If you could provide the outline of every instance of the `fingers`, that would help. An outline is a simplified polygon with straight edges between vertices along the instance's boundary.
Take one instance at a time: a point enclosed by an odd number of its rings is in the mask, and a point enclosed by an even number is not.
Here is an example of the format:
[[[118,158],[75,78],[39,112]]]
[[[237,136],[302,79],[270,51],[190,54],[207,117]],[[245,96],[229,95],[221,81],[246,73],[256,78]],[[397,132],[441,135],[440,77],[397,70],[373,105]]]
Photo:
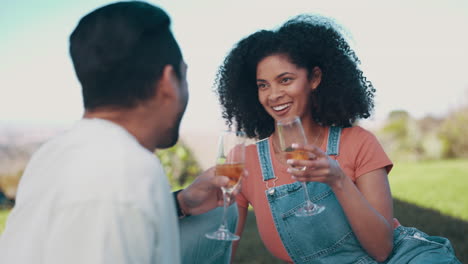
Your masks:
[[[218,207],[222,207],[224,204],[224,200],[223,200],[224,198],[220,190],[218,193],[217,191],[217,203]]]
[[[212,182],[214,186],[219,188],[227,186],[229,182],[229,178],[225,176],[215,176],[217,177],[213,177]]]
[[[217,205],[219,206],[223,206],[224,204],[222,192],[220,188],[223,187],[227,187],[230,181],[229,177],[223,176],[213,176],[211,180],[212,186],[217,188],[218,189],[217,194]],[[241,184],[243,176],[244,177],[248,177],[248,171],[244,168],[242,175],[241,179],[240,179],[238,184],[237,184],[229,195],[229,205],[230,205],[235,202],[235,196],[236,196],[240,193],[241,189]]]
[[[312,178],[315,178],[320,175],[324,175],[327,171],[323,169],[327,169],[328,165],[327,160],[322,158],[323,159],[318,159],[314,154],[310,154],[311,159],[305,160],[287,159],[287,163],[290,167],[286,170],[295,180],[302,181],[311,181]],[[315,147],[313,146],[299,146],[298,144],[297,148],[305,149],[309,151]],[[316,180],[318,179],[313,179]]]
[[[298,180],[302,179],[303,180],[307,180],[311,181],[313,178],[313,181],[320,181],[319,178],[324,177],[328,177],[326,176],[330,174],[330,169],[326,168],[318,169],[313,169],[307,168],[304,170],[300,170],[292,168],[288,168],[288,171],[294,179]]]
[[[300,168],[301,167],[306,167],[311,169],[315,169],[325,167],[329,166],[328,165],[328,163],[326,159],[316,159],[310,160],[312,159],[306,160],[301,160],[289,159],[288,161],[287,159],[287,164],[292,167]]]
[[[328,184],[333,184],[338,181],[346,177],[339,164],[336,160],[330,158],[324,159],[321,159],[314,160],[292,160],[288,162],[291,166],[295,166],[287,169],[288,173],[290,173],[293,179],[297,181],[311,181],[320,182]],[[296,168],[304,168],[301,170]]]
[[[233,197],[237,196],[240,192],[242,183],[241,184],[241,180],[234,189],[233,188],[232,195]]]
[[[292,144],[292,147],[295,149],[299,149],[308,151],[311,158],[312,159],[323,157],[327,157],[326,153],[324,152],[318,147],[314,145],[308,145],[296,144]]]
[[[215,177],[215,167],[212,167],[202,172],[196,179],[196,181],[207,182],[205,181],[213,182],[213,178]]]
[[[226,195],[227,195],[229,206],[233,204],[236,200],[235,197],[240,193],[241,187],[241,182],[239,182],[236,186],[231,193],[227,193]],[[217,192],[217,205],[219,206],[223,206],[224,204],[224,198],[222,193],[221,190]]]

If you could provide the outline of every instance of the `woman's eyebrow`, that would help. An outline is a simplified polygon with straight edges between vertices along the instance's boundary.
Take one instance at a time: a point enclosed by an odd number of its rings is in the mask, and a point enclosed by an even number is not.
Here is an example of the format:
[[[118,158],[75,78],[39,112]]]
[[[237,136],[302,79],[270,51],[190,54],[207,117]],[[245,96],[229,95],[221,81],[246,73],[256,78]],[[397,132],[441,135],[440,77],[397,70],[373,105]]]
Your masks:
[[[285,72],[280,74],[274,79],[276,79],[280,78],[288,74],[295,74],[291,72]]]
[[[281,78],[282,77],[288,74],[292,74],[295,75],[294,73],[290,72],[285,72],[283,73],[282,73],[275,77],[275,79]],[[258,79],[255,81],[260,82],[267,82],[266,80],[262,79]]]

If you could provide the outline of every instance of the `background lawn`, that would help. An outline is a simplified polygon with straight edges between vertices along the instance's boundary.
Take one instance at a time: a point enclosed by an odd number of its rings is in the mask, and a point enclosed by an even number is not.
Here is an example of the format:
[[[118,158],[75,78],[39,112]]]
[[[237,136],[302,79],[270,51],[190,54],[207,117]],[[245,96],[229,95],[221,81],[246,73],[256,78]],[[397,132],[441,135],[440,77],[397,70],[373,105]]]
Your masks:
[[[415,162],[397,163],[390,175],[390,182],[394,199],[394,214],[403,225],[416,227],[428,234],[447,237],[452,243],[458,257],[462,263],[468,263],[468,194],[468,160],[451,160],[449,161]],[[234,263],[256,264],[269,263],[282,263],[274,258],[264,247],[258,235],[253,212],[249,211],[245,230]],[[8,210],[0,210],[0,234],[3,229]]]
[[[397,163],[391,172],[389,178],[392,190],[393,196],[399,199],[422,207],[429,208],[439,211],[444,214],[468,221],[468,196],[466,193],[468,190],[468,160],[452,160],[448,161],[437,161],[413,163]]]

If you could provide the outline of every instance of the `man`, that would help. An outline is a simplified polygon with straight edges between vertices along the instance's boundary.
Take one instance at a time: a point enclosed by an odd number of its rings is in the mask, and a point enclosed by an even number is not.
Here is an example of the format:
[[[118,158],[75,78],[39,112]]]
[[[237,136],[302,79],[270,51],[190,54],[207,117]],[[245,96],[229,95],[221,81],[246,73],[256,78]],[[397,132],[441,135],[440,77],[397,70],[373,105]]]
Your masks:
[[[165,148],[174,145],[178,138],[179,125],[187,104],[188,96],[186,77],[187,67],[183,60],[179,47],[170,30],[170,19],[163,10],[143,2],[120,2],[101,7],[82,18],[70,37],[70,53],[78,79],[81,83],[85,110],[84,118],[75,124],[73,128],[43,145],[32,157],[20,182],[15,207],[12,211],[0,241],[0,263],[58,263],[180,263],[179,238],[175,207],[166,177],[161,165],[152,152],[157,148]],[[214,176],[212,169],[203,174],[188,188],[176,194],[179,215],[205,213],[221,204],[219,187],[227,184],[228,178]]]

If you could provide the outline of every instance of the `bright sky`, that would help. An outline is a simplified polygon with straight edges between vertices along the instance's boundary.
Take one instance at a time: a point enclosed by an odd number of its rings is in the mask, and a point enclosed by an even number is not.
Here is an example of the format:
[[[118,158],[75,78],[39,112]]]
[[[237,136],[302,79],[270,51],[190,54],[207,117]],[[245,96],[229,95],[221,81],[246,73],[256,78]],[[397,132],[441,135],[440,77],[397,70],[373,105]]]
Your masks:
[[[169,13],[173,22],[173,30],[182,48],[185,59],[189,65],[189,82],[191,95],[188,108],[182,124],[182,131],[195,131],[211,130],[222,125],[218,103],[212,89],[217,68],[235,42],[259,29],[270,29],[281,24],[291,17],[301,13],[316,13],[333,17],[351,33],[357,54],[361,60],[364,73],[373,83],[377,91],[375,121],[383,120],[391,110],[402,109],[409,111],[414,117],[421,117],[428,114],[441,115],[461,104],[467,103],[468,77],[468,0],[370,1],[324,1],[306,0],[302,1],[244,0],[198,0],[154,1],[149,2],[159,5]],[[79,119],[83,112],[80,86],[73,71],[68,51],[68,37],[81,17],[90,11],[113,1],[95,0],[65,1],[60,0],[18,0],[3,2],[0,11],[0,121],[70,124]]]

